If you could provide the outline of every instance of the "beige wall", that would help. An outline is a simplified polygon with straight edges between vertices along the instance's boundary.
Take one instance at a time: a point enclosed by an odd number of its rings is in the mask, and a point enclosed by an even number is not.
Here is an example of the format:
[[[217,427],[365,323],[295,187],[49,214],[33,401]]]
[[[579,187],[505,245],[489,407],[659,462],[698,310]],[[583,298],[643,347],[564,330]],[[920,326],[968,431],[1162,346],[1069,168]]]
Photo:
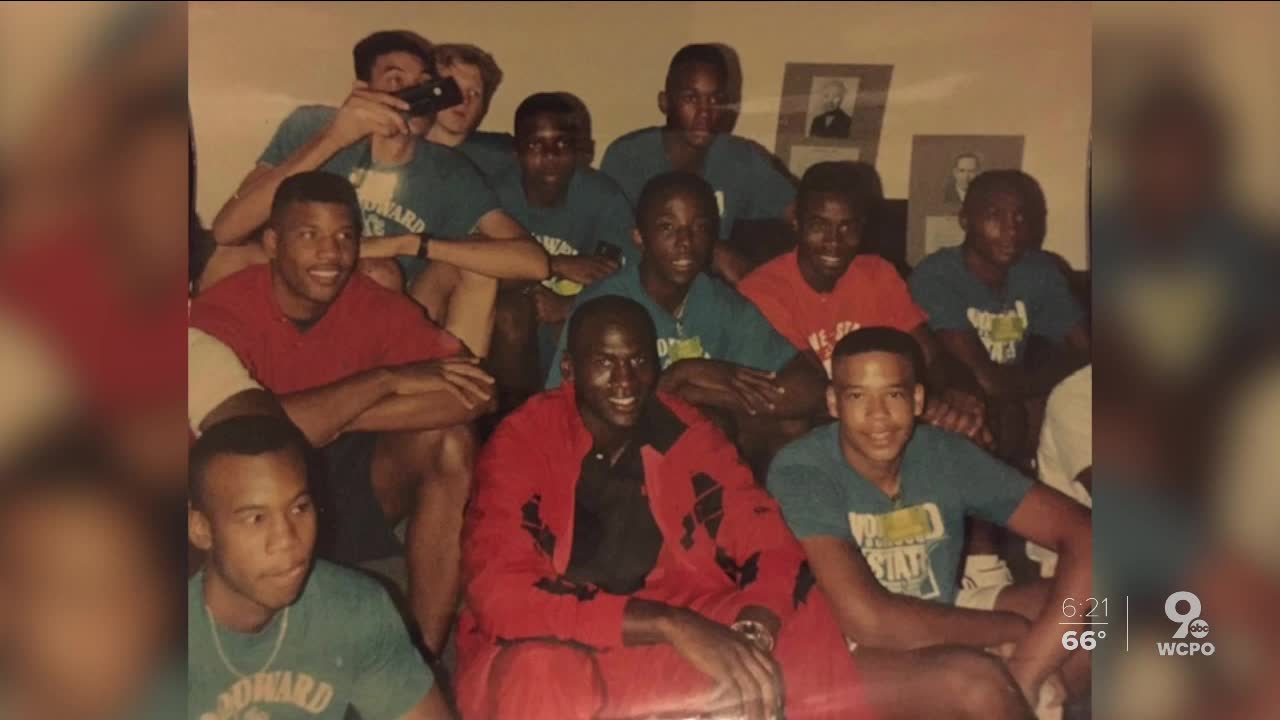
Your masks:
[[[637,127],[661,122],[655,102],[671,54],[684,43],[697,41],[726,43],[738,52],[744,74],[743,111],[736,131],[772,149],[785,62],[875,63],[895,65],[877,164],[889,196],[906,197],[912,134],[1025,134],[1024,167],[1041,181],[1050,202],[1051,222],[1047,246],[1078,266],[1086,265],[1086,164],[1090,111],[1090,15],[1088,3],[1007,4],[997,3],[583,3],[193,3],[190,18],[190,78],[200,166],[198,209],[208,220],[252,165],[282,115],[299,102],[340,102],[352,78],[350,48],[360,37],[376,29],[411,28],[435,42],[470,41],[494,53],[507,75],[483,127],[508,130],[514,108],[529,92],[566,89],[580,96],[592,111],[599,159],[610,140]]]

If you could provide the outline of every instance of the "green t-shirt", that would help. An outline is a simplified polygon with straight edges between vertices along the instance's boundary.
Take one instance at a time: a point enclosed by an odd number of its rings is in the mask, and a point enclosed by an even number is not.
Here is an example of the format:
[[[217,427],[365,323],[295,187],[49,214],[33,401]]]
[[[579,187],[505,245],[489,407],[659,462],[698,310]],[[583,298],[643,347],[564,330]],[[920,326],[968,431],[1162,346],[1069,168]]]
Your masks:
[[[514,137],[509,133],[500,133],[480,131],[471,133],[456,149],[472,161],[486,179],[490,181],[512,172],[518,172],[519,168],[514,151]]]
[[[350,705],[365,720],[399,720],[433,688],[434,676],[411,642],[403,621],[385,590],[369,577],[317,559],[301,597],[288,610],[286,631],[275,659],[264,668],[277,643],[285,617],[283,610],[258,633],[248,636],[220,626],[215,629],[223,654],[218,650],[204,602],[203,571],[190,580],[188,586],[188,717],[192,720],[343,720]],[[240,673],[253,673],[241,678],[233,673],[222,656]]]
[[[631,237],[634,221],[630,205],[620,189],[606,175],[588,168],[577,168],[570,181],[567,197],[562,205],[552,208],[533,207],[527,202],[519,171],[505,175],[495,180],[495,188],[503,209],[533,235],[550,255],[592,255],[601,240],[616,246],[623,254],[624,266],[639,263],[639,251]],[[582,289],[578,284],[552,279],[543,283],[563,295],[573,295]]]
[[[584,290],[575,301],[574,310],[595,297],[615,295],[635,300],[647,309],[657,331],[657,350],[663,369],[682,359],[706,358],[722,360],[742,366],[769,372],[778,371],[796,356],[797,350],[779,334],[752,303],[723,282],[704,273],[698,274],[689,289],[682,318],[678,319],[652,299],[642,285],[637,264],[624,268]],[[558,349],[548,369],[547,388],[554,388],[562,383],[559,362],[567,343],[567,332],[561,334]]]
[[[740,220],[781,219],[795,198],[796,190],[790,178],[781,171],[776,160],[760,146],[742,138],[720,133],[713,140],[706,157],[702,175],[714,189],[721,214],[720,231],[721,239],[730,237],[735,223]],[[652,127],[632,132],[619,138],[608,147],[601,163],[601,170],[617,182],[634,207],[645,184],[653,177],[673,170],[662,143],[662,127]]]
[[[768,474],[767,488],[780,504],[787,522],[796,537],[831,536],[855,541],[880,583],[891,592],[954,604],[964,547],[965,516],[975,516],[1004,527],[1032,486],[1032,481],[962,437],[927,425],[917,425],[903,453],[901,495],[897,504],[851,467],[843,457],[838,442],[839,423],[829,423],[785,447],[774,460]]]
[[[500,206],[496,196],[474,164],[456,150],[424,141],[416,142],[413,158],[407,163],[393,166],[378,165],[372,160],[370,139],[364,139],[341,150],[323,164],[321,170],[347,178],[355,187],[363,213],[363,234],[365,238],[424,232],[442,238],[464,238],[473,232],[484,215]],[[260,164],[278,166],[326,127],[337,113],[336,109],[324,106],[304,106],[297,109],[283,121],[259,159]],[[411,279],[421,272],[426,263],[414,257],[398,258],[407,278]]]
[[[1074,299],[1063,274],[1046,253],[1036,250],[1029,251],[1009,271],[1004,292],[998,293],[982,282],[966,268],[962,247],[940,249],[923,260],[912,272],[909,285],[913,298],[928,316],[930,327],[936,331],[976,331],[993,362],[999,364],[1017,364],[1022,360],[1027,340],[1032,334],[1059,341],[1084,320],[1083,312]]]

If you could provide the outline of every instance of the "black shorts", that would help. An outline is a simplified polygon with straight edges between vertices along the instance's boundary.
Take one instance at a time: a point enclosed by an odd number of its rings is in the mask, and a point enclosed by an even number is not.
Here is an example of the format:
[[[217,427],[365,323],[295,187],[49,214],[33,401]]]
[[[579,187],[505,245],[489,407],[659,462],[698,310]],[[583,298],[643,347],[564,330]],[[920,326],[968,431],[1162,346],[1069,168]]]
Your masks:
[[[374,433],[346,433],[328,445],[314,450],[311,465],[314,495],[319,513],[319,531],[317,555],[326,560],[347,565],[396,556],[403,553],[403,545],[396,536],[392,524],[384,513],[373,489],[371,467],[378,435]]]

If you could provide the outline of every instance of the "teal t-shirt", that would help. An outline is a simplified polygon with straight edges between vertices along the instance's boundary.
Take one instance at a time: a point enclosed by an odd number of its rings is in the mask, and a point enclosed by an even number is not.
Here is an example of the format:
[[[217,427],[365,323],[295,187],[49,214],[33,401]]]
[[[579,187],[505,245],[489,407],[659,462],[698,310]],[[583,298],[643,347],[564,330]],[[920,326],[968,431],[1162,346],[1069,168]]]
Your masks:
[[[914,301],[927,313],[930,327],[936,331],[975,330],[993,362],[1000,364],[1015,364],[1021,361],[1028,336],[1035,334],[1059,342],[1083,319],[1083,312],[1072,295],[1062,272],[1047,254],[1036,250],[1028,252],[1009,272],[1004,293],[1000,294],[983,283],[965,267],[962,247],[941,249],[923,260],[911,273],[909,285]]]
[[[463,238],[472,233],[484,215],[500,206],[496,196],[471,161],[455,150],[424,141],[417,141],[413,157],[408,163],[396,166],[382,166],[374,163],[371,154],[371,140],[365,139],[345,148],[326,161],[320,169],[347,178],[355,187],[363,213],[365,238],[423,232],[446,238]],[[338,110],[323,106],[302,106],[283,121],[259,159],[259,163],[274,166],[281,164],[331,122]],[[420,273],[425,264],[414,256],[398,259],[408,278]]]
[[[789,444],[775,458],[768,473],[767,488],[780,504],[787,522],[796,537],[831,536],[855,541],[880,583],[891,592],[953,605],[957,592],[965,539],[965,516],[974,516],[1004,526],[1032,487],[1032,481],[962,437],[927,425],[917,425],[903,453],[901,496],[896,503],[846,463],[838,444],[839,423],[830,423]]]
[[[638,262],[619,271],[584,290],[575,301],[574,309],[593,298],[608,295],[617,295],[637,301],[647,309],[656,326],[658,353],[663,369],[681,359],[702,358],[717,359],[764,371],[778,371],[797,354],[795,348],[775,330],[753,304],[721,281],[700,272],[689,289],[682,320],[678,320],[650,297],[641,284]],[[567,333],[563,333],[548,372],[547,388],[557,387],[561,381],[559,363],[567,341]]]
[[[702,175],[714,189],[721,214],[720,232],[721,238],[728,238],[738,220],[775,219],[784,217],[786,208],[794,201],[796,190],[794,184],[775,164],[775,160],[762,148],[742,138],[720,133],[713,140],[707,155]],[[662,143],[662,127],[653,127],[635,131],[619,138],[608,147],[601,163],[601,170],[615,180],[625,193],[634,207],[645,184],[653,177],[673,170]]]
[[[235,675],[220,656],[204,604],[203,571],[188,583],[188,717],[192,720],[343,720],[350,705],[365,720],[399,720],[433,688],[434,676],[410,641],[407,629],[386,591],[371,578],[323,561],[316,562],[302,594],[288,612],[286,633],[274,660],[264,668],[276,645],[286,613],[281,612],[256,635],[244,635],[220,626],[216,630],[222,653],[242,676]]]
[[[509,133],[481,132],[474,132],[456,148],[460,152],[474,163],[486,180],[492,180],[512,172],[519,172],[519,167],[514,152],[514,137]]]
[[[625,266],[639,263],[639,252],[631,236],[635,224],[631,208],[626,198],[614,182],[600,172],[587,168],[577,168],[570,180],[567,197],[562,205],[553,208],[531,207],[527,201],[518,170],[495,180],[495,186],[502,208],[534,236],[550,255],[593,255],[599,242],[604,241],[618,247],[622,252]],[[547,280],[548,286],[564,295],[576,294],[581,288],[572,283],[558,282]]]

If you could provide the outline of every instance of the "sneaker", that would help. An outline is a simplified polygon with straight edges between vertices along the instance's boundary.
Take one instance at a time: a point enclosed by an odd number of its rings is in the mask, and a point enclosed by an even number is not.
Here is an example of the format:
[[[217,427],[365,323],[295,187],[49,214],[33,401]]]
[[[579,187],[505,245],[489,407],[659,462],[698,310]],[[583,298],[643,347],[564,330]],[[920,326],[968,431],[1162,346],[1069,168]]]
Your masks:
[[[1007,563],[997,555],[974,555],[966,559],[964,576],[962,580],[962,587],[966,589],[973,589],[985,587],[1003,587],[1013,584],[1014,580],[1012,573]]]

